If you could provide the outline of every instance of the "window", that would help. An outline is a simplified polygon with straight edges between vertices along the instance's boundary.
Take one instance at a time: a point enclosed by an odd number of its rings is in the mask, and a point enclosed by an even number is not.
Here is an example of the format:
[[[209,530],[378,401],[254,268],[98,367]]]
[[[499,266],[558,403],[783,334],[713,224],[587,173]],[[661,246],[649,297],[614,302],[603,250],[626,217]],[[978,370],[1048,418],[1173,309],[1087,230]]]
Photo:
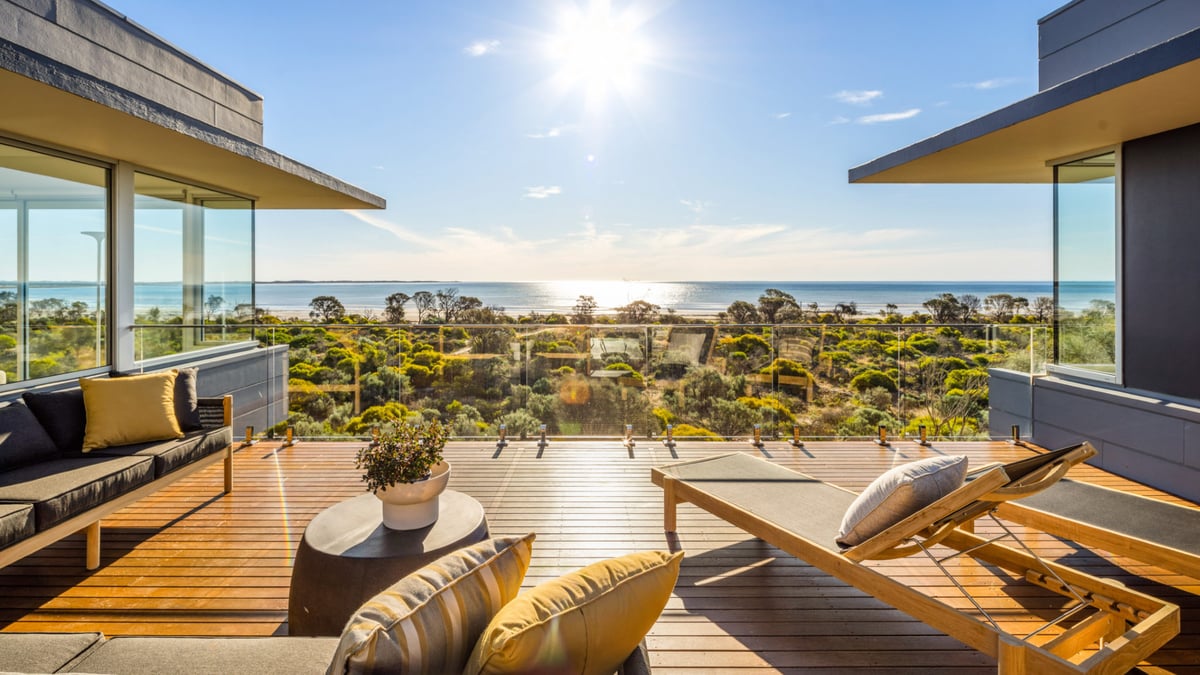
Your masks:
[[[135,357],[138,361],[242,341],[248,338],[250,333],[238,329],[236,324],[253,320],[253,203],[247,199],[143,173],[135,173],[135,323],[148,328],[139,328]]]
[[[1055,166],[1055,249],[1056,363],[1062,370],[1083,376],[1114,382],[1118,381],[1119,309],[1117,294],[1118,283],[1117,156],[1114,151]]]
[[[108,230],[108,170],[104,167],[0,143],[0,384],[19,382],[108,366],[106,238]]]

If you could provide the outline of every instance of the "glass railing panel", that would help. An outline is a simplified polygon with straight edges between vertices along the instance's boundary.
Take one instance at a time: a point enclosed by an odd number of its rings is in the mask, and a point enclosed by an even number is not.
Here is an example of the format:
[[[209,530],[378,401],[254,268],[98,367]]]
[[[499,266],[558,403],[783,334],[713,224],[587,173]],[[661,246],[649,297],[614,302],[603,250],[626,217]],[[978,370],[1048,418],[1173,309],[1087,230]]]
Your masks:
[[[989,367],[1031,375],[1043,372],[1052,347],[1047,326],[883,324],[867,320],[852,324],[769,325],[687,324],[634,326],[501,324],[495,325],[271,324],[204,327],[195,348],[255,337],[263,345],[288,345],[288,418],[271,431],[279,434],[290,424],[296,436],[316,438],[367,437],[375,427],[436,417],[449,426],[455,439],[495,439],[503,426],[509,439],[536,438],[543,424],[550,438],[620,438],[629,426],[635,439],[661,438],[670,424],[677,439],[753,439],[756,429],[763,440],[877,438],[882,427],[889,440],[926,436],[930,440],[983,438],[988,434]],[[200,327],[148,326],[137,328],[140,360],[157,351],[177,354],[183,333]]]

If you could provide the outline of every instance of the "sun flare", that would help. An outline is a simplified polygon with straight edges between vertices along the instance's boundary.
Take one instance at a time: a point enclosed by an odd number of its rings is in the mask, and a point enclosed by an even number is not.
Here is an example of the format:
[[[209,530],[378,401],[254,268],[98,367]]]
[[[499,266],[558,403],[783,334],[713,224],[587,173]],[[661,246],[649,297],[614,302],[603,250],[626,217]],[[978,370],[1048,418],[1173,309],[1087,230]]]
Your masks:
[[[637,34],[642,21],[631,8],[615,14],[608,0],[592,0],[585,11],[575,6],[564,12],[559,30],[551,39],[548,48],[549,57],[561,65],[555,79],[565,89],[583,88],[589,103],[600,104],[613,92],[628,96],[636,90],[638,69],[650,61],[651,51],[648,42]]]

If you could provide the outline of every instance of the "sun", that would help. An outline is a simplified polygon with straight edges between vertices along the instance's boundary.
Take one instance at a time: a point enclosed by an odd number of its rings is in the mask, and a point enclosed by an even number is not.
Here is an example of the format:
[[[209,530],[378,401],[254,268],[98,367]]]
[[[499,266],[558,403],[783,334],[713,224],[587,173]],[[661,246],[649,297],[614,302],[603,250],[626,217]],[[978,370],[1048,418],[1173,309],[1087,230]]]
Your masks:
[[[615,14],[608,0],[591,0],[586,9],[571,7],[564,12],[558,32],[551,38],[548,47],[549,56],[561,66],[555,77],[556,82],[565,89],[582,88],[589,104],[601,104],[612,92],[631,97],[636,91],[638,70],[650,61],[652,51],[647,41],[637,33],[643,20],[632,8]]]

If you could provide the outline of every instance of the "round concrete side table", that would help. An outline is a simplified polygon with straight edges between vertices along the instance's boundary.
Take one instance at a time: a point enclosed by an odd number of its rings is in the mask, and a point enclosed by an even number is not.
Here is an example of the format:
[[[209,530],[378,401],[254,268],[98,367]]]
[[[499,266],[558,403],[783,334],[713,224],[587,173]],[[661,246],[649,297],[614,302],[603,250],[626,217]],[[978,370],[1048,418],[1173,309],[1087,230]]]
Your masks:
[[[347,621],[364,602],[408,574],[452,551],[485,540],[488,535],[487,521],[482,507],[477,500],[460,492],[447,490],[439,498],[439,519],[429,527],[408,531],[390,530],[383,525],[381,504],[377,497],[369,493],[339,503],[319,513],[307,526],[296,553],[290,589],[288,610],[289,634],[308,636],[339,636]]]

